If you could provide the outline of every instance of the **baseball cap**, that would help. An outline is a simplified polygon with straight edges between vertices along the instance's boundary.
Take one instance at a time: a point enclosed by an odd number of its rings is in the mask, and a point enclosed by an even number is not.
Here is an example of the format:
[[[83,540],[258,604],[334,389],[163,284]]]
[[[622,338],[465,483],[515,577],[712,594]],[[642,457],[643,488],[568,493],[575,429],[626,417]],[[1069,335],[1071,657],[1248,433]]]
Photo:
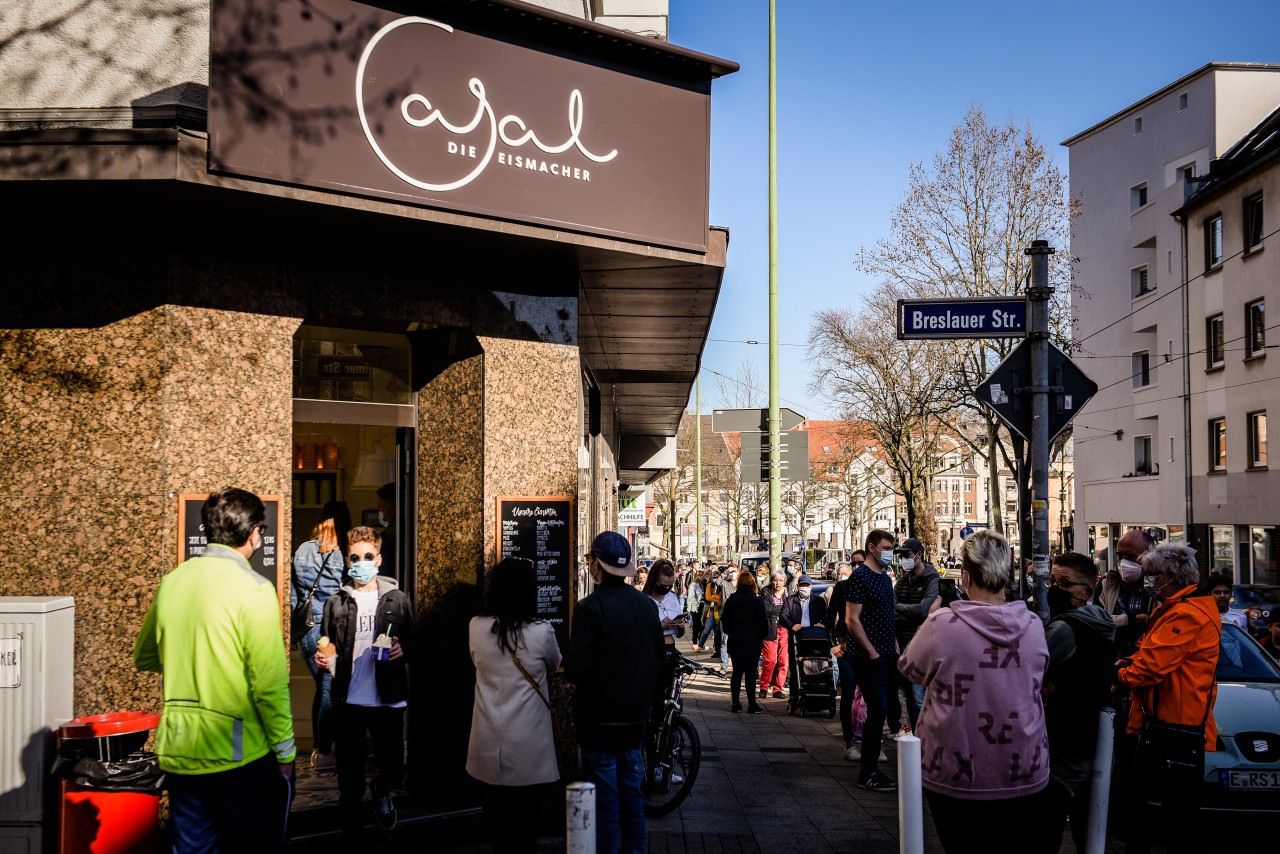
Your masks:
[[[630,544],[626,538],[614,531],[604,531],[597,535],[593,541],[590,552],[599,562],[602,568],[610,574],[622,577],[632,577],[636,575],[636,568],[631,561],[632,553]]]
[[[897,554],[916,553],[923,553],[924,549],[923,544],[916,538],[907,538],[896,550]]]
[[[807,585],[812,586],[813,582],[812,578],[806,573],[802,573],[799,577],[797,582],[797,586],[803,585]]]

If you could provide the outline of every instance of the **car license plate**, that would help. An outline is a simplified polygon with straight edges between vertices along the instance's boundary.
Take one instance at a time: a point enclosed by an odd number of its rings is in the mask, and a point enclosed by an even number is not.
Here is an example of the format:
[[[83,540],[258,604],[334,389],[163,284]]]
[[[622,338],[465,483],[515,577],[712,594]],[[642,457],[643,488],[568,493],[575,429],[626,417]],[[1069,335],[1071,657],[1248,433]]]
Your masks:
[[[1224,770],[1220,772],[1222,785],[1227,788],[1237,790],[1275,790],[1280,789],[1280,771],[1262,771]]]

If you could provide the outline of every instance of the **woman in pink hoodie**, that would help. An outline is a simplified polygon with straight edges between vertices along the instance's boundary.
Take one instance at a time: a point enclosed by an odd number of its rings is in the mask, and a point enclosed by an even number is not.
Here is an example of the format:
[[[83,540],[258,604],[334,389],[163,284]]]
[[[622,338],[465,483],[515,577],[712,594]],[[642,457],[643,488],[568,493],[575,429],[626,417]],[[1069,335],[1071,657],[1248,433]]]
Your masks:
[[[1035,850],[1041,816],[1038,805],[1049,779],[1048,744],[1041,688],[1049,656],[1042,622],[1020,601],[1004,601],[1011,562],[1008,542],[997,533],[980,530],[963,541],[961,582],[971,598],[936,610],[926,620],[899,659],[899,670],[909,681],[927,686],[916,733],[922,741],[922,781],[943,849],[949,852],[974,850],[973,830],[999,826],[1002,832],[983,838],[983,854]]]

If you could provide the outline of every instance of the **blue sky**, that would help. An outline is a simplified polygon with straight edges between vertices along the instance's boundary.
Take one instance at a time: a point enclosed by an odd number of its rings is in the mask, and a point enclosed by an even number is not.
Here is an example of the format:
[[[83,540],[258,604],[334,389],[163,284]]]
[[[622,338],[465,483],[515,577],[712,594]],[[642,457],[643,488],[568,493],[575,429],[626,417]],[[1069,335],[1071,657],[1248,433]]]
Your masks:
[[[814,419],[839,416],[831,403],[809,393],[808,352],[803,345],[814,309],[858,303],[859,295],[876,284],[853,267],[856,250],[886,235],[893,208],[904,197],[910,163],[930,160],[971,103],[982,104],[991,121],[1010,117],[1029,124],[1067,171],[1067,156],[1058,143],[1211,61],[1280,63],[1280,2],[1264,0],[1241,7],[1219,7],[1205,2],[1110,0],[1043,6],[995,0],[878,3],[777,0],[777,69],[781,394],[786,405]],[[670,39],[675,44],[737,61],[743,69],[713,84],[711,223],[731,228],[728,268],[703,362],[703,412],[720,405],[716,372],[733,377],[745,361],[753,361],[767,390],[768,286],[767,207],[767,0],[670,0]]]

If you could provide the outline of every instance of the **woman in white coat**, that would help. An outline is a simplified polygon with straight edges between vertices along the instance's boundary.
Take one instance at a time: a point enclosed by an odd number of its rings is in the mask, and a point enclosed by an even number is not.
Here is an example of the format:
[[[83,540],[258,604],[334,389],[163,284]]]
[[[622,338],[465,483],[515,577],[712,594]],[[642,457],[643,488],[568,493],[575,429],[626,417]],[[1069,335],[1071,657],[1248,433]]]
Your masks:
[[[491,569],[483,613],[469,622],[469,649],[477,674],[466,771],[486,786],[485,809],[495,852],[532,852],[536,849],[540,810],[547,785],[559,779],[549,701],[548,675],[560,665],[561,655],[551,623],[537,619],[537,591],[535,570],[531,560],[507,557]]]

